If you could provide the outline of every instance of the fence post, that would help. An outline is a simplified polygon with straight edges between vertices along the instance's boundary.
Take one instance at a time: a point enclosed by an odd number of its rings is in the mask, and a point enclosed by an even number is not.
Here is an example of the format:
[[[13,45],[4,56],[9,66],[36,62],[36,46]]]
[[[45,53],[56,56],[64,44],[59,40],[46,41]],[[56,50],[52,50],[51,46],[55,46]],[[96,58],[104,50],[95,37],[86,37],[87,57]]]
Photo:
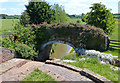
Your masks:
[[[105,50],[108,50],[110,42],[110,41],[108,34],[106,38],[105,36]]]

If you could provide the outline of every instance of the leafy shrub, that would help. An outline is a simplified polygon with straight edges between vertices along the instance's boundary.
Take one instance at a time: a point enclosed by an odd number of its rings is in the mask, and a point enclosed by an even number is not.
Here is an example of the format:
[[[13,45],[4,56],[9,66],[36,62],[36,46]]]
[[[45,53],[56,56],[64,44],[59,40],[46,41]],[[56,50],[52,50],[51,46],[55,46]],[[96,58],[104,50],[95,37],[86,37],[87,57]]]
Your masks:
[[[40,50],[39,49],[43,43],[47,43],[49,40],[50,39],[55,39],[57,38],[62,39],[64,38],[63,42],[64,41],[69,42],[68,39],[69,38],[73,40],[71,42],[77,41],[81,44],[77,45],[82,48],[90,48],[92,44],[88,44],[90,43],[88,42],[93,43],[93,41],[91,41],[91,39],[96,40],[97,43],[96,44],[95,49],[99,50],[101,50],[97,47],[104,48],[103,46],[100,47],[101,44],[104,44],[104,41],[103,41],[106,36],[106,35],[102,29],[90,26],[91,25],[82,25],[78,23],[68,23],[70,24],[64,23],[58,23],[48,24],[44,22],[38,25],[33,24],[30,26],[25,27],[19,24],[15,27],[14,37],[15,36],[17,36],[17,38],[20,38],[23,43],[28,42],[30,44],[34,44],[34,45],[36,49],[36,50]],[[86,47],[87,46],[89,47]]]
[[[82,20],[87,23],[91,25],[95,25],[94,26],[102,28],[103,30],[109,34],[111,34],[111,33],[113,30],[115,26],[115,20],[114,15],[109,11],[111,10],[109,10],[105,7],[106,6],[100,3],[94,3],[92,7],[90,7],[91,11],[87,13],[87,14],[82,17]]]
[[[2,47],[7,48],[14,49],[16,46],[14,41],[10,40],[8,39],[10,38],[2,38]]]
[[[20,23],[25,26],[27,26],[30,22],[30,18],[27,12],[25,12],[27,11],[23,12],[20,19]]]
[[[32,2],[32,0],[31,0],[28,5],[25,5],[26,9],[25,12],[27,12],[30,18],[30,24],[40,24],[41,22],[45,22],[50,23],[54,21],[55,17],[54,13],[55,11],[51,8],[51,4],[50,6],[47,2],[43,1],[45,2]]]
[[[57,45],[57,43],[53,43],[55,44],[52,44],[52,48],[53,54]]]
[[[15,47],[15,51],[20,55],[18,56],[25,59],[29,59],[34,60],[35,58],[36,56],[37,58],[37,52],[34,51],[33,47],[27,46],[29,45],[22,44],[18,44],[16,48]]]

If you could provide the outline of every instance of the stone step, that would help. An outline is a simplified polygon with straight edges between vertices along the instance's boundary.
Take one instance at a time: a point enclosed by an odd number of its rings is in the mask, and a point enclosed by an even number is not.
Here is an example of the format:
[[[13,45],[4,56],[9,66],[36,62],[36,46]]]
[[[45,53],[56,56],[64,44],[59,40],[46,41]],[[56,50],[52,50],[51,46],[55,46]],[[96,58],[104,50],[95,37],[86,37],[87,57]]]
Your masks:
[[[24,63],[28,61],[29,60],[19,59],[15,58],[10,60],[0,64],[0,75],[1,75],[11,69],[18,65],[23,64],[24,61]]]
[[[8,64],[5,62],[4,64],[7,64],[7,65],[5,65],[4,69],[5,69],[5,66],[6,68],[6,70],[4,70],[3,71],[3,67],[2,69],[0,77],[0,79],[1,77],[0,82],[7,81],[20,81],[24,79],[22,78],[24,78],[31,73],[34,69],[43,65],[45,63],[39,62],[38,62],[22,59],[13,59],[15,60],[11,59],[13,60],[7,61],[12,63],[10,65],[8,68],[7,66]]]

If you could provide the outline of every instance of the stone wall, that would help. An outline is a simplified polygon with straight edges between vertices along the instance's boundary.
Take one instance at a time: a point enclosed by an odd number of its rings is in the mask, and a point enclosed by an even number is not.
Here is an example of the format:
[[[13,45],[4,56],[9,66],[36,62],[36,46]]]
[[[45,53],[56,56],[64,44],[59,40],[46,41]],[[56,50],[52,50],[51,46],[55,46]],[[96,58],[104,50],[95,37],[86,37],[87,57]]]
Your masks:
[[[15,56],[16,58],[16,54],[15,50],[10,49],[6,48],[0,47],[0,64],[4,62],[14,58]]]

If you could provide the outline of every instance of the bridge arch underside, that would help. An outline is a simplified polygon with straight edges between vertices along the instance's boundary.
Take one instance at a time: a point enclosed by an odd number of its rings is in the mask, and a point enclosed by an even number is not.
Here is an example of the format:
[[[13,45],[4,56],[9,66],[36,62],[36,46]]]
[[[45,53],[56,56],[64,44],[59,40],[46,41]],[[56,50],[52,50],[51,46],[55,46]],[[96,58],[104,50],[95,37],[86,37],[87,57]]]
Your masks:
[[[43,44],[40,49],[41,50],[39,54],[38,55],[38,59],[36,60],[41,61],[45,61],[49,59],[49,56],[51,52],[53,42],[54,43],[61,43],[71,46],[75,51],[77,53],[76,47],[73,43],[65,42],[67,41],[53,40],[55,41],[50,41]]]
[[[49,56],[51,52],[53,42],[54,43],[61,43],[66,44],[72,47],[78,55],[80,55],[79,50],[80,49],[84,48],[85,49],[86,49],[86,46],[84,46],[84,43],[77,42],[79,41],[77,39],[76,41],[71,39],[71,40],[68,38],[69,39],[65,38],[67,39],[62,40],[64,39],[55,39],[57,40],[53,39],[49,39],[49,41],[42,44],[40,50],[42,51],[39,52],[37,60],[40,61],[45,61],[49,59]],[[92,49],[93,46],[95,46],[95,47],[100,45],[98,44],[93,45],[91,41],[90,43],[92,44],[88,45],[88,46],[92,48],[87,48],[88,49]],[[93,39],[93,41],[94,41],[94,40]],[[98,41],[99,41],[99,40],[98,39]],[[96,41],[96,43],[97,43],[97,42]]]

